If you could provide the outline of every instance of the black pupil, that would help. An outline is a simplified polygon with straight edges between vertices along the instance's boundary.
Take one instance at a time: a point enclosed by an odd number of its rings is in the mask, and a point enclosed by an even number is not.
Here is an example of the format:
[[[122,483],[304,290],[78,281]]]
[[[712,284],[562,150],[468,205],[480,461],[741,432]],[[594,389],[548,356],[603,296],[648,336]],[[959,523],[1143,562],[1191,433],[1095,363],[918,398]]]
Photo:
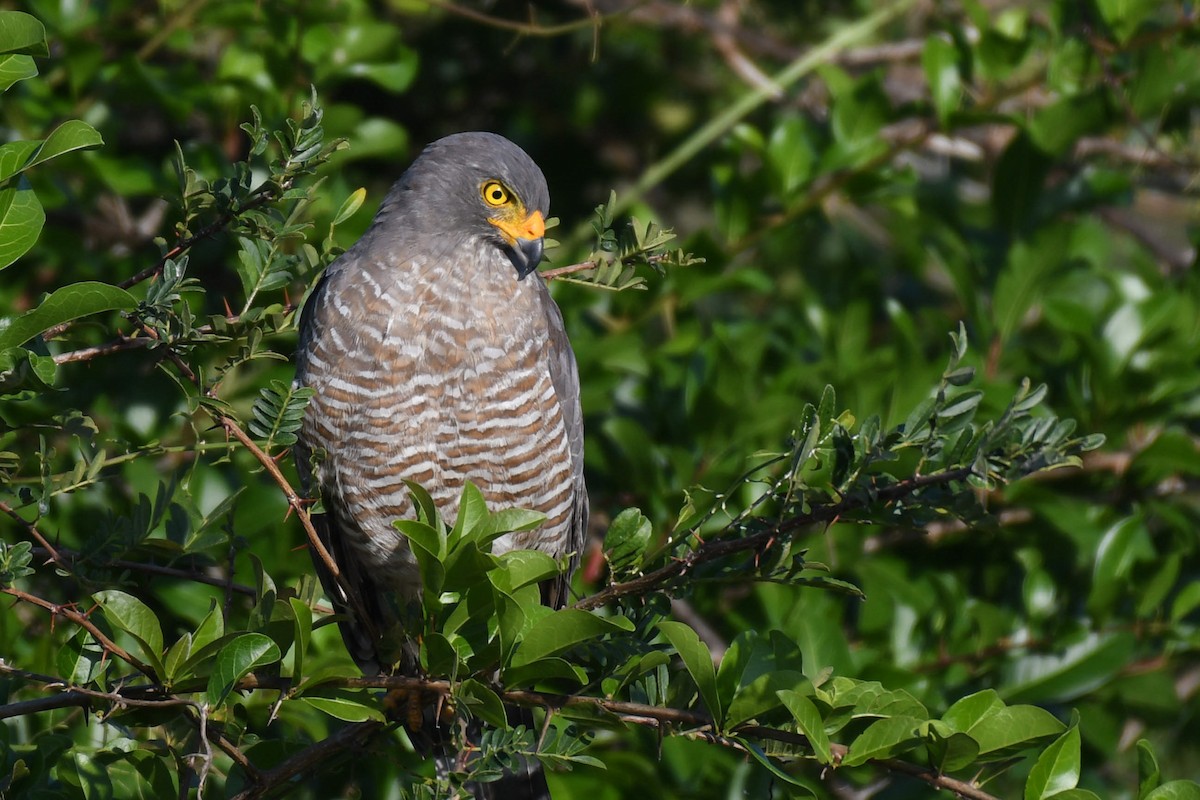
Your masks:
[[[491,195],[493,200],[497,202],[501,201],[503,199],[504,195],[502,190],[498,188],[493,188]]]

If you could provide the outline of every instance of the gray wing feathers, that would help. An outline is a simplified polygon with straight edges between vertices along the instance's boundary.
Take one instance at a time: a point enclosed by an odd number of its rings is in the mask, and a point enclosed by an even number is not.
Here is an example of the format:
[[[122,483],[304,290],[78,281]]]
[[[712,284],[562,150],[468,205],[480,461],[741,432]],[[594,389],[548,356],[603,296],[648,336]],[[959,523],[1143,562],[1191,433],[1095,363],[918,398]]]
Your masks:
[[[337,499],[321,489],[313,467],[313,453],[306,447],[303,435],[294,446],[294,459],[305,496],[311,498],[320,493],[326,512],[311,514],[311,520],[319,538],[342,574],[344,580],[339,584],[317,553],[312,553],[315,570],[326,595],[341,618],[337,623],[350,654],[365,675],[378,674],[381,666],[376,652],[377,633],[369,621],[379,618],[378,608],[371,608],[380,595],[372,580],[356,559],[344,552],[347,538],[341,530],[337,512]],[[315,333],[314,317],[318,314],[333,273],[332,266],[320,279],[304,306],[300,322],[300,336],[298,346],[296,385],[305,385],[306,357],[311,338]],[[348,252],[336,264],[347,260]],[[344,590],[342,586],[351,587],[351,591]]]
[[[539,280],[539,293],[545,315],[551,351],[550,366],[552,381],[560,406],[572,460],[572,474],[575,486],[570,538],[564,553],[570,555],[569,569],[544,592],[547,604],[553,607],[560,607],[565,604],[569,593],[570,578],[580,562],[585,541],[589,511],[589,501],[584,478],[584,433],[577,363],[568,339],[560,309],[550,296],[548,288]]]

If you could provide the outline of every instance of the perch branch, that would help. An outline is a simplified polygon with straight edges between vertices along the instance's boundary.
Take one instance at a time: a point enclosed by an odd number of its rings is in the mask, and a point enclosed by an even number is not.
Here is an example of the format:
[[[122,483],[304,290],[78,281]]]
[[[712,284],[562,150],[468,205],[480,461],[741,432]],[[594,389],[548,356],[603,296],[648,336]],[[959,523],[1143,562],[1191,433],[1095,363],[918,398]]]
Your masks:
[[[942,485],[964,480],[971,474],[971,468],[964,467],[926,476],[919,476],[902,481],[869,494],[856,494],[837,503],[786,519],[766,530],[753,535],[735,539],[714,539],[706,542],[688,554],[644,575],[625,582],[613,584],[588,597],[579,600],[574,607],[585,610],[598,608],[620,597],[643,594],[663,587],[700,565],[734,554],[761,549],[777,538],[811,525],[831,522],[854,511],[860,510],[875,502],[891,502],[933,485]]]

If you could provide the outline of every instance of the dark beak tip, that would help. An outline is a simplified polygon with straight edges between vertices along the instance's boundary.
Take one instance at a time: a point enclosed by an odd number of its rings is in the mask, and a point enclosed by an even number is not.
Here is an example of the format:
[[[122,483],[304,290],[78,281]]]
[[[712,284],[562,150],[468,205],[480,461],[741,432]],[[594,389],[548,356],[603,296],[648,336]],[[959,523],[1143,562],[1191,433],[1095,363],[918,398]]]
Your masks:
[[[544,244],[542,238],[536,239],[518,239],[515,244],[513,258],[520,281],[535,271],[543,258],[544,252]]]

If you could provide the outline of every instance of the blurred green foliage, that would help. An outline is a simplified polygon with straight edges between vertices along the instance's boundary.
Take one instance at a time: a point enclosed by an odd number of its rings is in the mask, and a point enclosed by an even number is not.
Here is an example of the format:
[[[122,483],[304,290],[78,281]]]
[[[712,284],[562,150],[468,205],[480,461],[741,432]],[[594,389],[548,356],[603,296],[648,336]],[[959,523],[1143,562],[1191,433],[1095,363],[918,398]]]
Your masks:
[[[598,682],[581,690],[706,715],[728,737],[714,744],[696,719],[673,722],[668,738],[597,711],[556,714],[551,750],[576,768],[550,776],[557,797],[936,797],[905,765],[971,780],[981,768],[992,796],[1155,799],[1200,796],[1200,633],[1200,279],[1196,271],[1200,29],[1192,6],[1114,0],[916,4],[617,0],[514,2],[232,0],[175,2],[28,0],[0,29],[0,251],[18,259],[0,274],[0,501],[0,584],[10,596],[0,612],[0,795],[48,797],[156,797],[252,791],[252,769],[268,770],[325,739],[346,745],[292,789],[300,796],[387,796],[401,770],[432,777],[399,729],[367,737],[381,716],[370,692],[321,682],[356,674],[320,604],[302,534],[284,494],[226,423],[239,425],[274,457],[285,452],[300,399],[289,394],[297,307],[322,266],[360,234],[386,188],[424,143],[454,130],[493,129],[521,143],[546,171],[559,226],[550,270],[593,254],[592,210],[616,188],[618,210],[672,229],[701,264],[609,276],[643,292],[555,287],[581,368],[595,541],[577,583],[582,596],[651,569],[638,556],[681,557],[699,539],[727,536],[742,510],[801,515],[831,502],[872,416],[882,432],[978,430],[1001,417],[1025,378],[1047,390],[1028,411],[1107,440],[1073,467],[879,507],[802,528],[751,565],[724,561],[724,570],[604,612],[631,624],[551,655]],[[759,504],[781,473],[754,469],[800,451],[799,506]],[[860,477],[924,475],[930,443],[889,441],[896,457]],[[106,693],[151,680],[134,663],[189,702],[122,706]],[[958,367],[975,369],[972,386],[937,397],[959,322],[972,340]],[[770,744],[735,728],[758,719],[804,737],[805,746]],[[460,686],[460,705],[497,723],[494,688]],[[246,678],[304,681],[292,700],[244,688]],[[52,681],[94,692],[89,705],[36,706],[63,696]],[[509,730],[487,746],[531,749],[537,737]],[[814,419],[831,439],[803,451]],[[350,759],[345,748],[362,745],[385,757]],[[598,539],[615,519],[606,561]],[[205,745],[200,725],[226,738]],[[794,556],[814,571],[788,573]]]

